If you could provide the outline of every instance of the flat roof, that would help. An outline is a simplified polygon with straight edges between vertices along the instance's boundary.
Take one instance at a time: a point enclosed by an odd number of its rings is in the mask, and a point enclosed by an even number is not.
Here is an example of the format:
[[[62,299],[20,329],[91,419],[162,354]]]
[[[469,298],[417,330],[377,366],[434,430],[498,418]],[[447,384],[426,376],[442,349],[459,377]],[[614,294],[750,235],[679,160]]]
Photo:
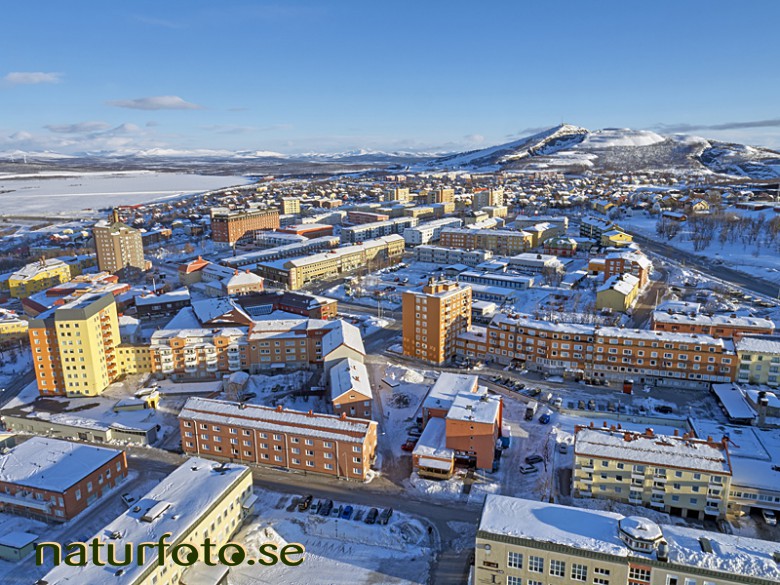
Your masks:
[[[105,542],[108,535],[116,534],[120,537],[110,541],[121,551],[125,544],[137,545],[142,542],[155,542],[166,533],[172,533],[169,542],[174,542],[191,531],[193,527],[213,505],[224,497],[250,471],[246,466],[230,464],[223,467],[212,461],[193,457],[176,469],[136,503],[132,509],[128,510],[100,530],[97,536]],[[157,559],[156,555],[148,554],[143,565],[131,564],[123,568],[123,572],[119,575],[115,566],[108,565],[100,566],[90,563],[82,567],[62,565],[56,567],[43,578],[50,585],[122,585],[136,583],[140,577]],[[153,509],[162,511],[149,522],[142,519]]]
[[[468,392],[461,392],[455,398],[447,414],[446,419],[472,422],[488,424],[492,424],[497,422],[501,406],[501,398],[496,395],[490,395],[485,387],[479,387],[476,393]]]
[[[478,382],[478,377],[470,374],[458,374],[447,372],[442,372],[430,390],[423,403],[423,407],[429,409],[433,408],[448,410],[452,404],[455,396],[462,392],[471,392],[476,389]]]
[[[452,460],[454,457],[454,450],[446,447],[446,422],[444,418],[432,417],[427,423],[413,451],[413,455],[418,456]]]
[[[4,455],[0,455],[0,481],[28,487],[58,492],[62,492],[93,472],[100,468],[122,453],[118,450],[55,439],[40,437],[34,437],[14,447]]]

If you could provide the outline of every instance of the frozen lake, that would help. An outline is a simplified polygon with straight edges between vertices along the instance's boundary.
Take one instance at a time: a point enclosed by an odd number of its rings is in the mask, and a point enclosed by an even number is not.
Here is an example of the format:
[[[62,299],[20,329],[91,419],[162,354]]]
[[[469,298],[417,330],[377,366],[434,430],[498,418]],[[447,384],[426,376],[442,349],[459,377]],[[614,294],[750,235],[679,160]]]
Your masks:
[[[179,173],[161,173],[150,171],[127,172],[76,174],[64,177],[60,173],[56,177],[12,175],[0,175],[0,214],[23,215],[46,215],[61,212],[69,212],[110,207],[118,205],[132,205],[154,201],[236,185],[249,184],[250,179],[240,176],[214,176]]]

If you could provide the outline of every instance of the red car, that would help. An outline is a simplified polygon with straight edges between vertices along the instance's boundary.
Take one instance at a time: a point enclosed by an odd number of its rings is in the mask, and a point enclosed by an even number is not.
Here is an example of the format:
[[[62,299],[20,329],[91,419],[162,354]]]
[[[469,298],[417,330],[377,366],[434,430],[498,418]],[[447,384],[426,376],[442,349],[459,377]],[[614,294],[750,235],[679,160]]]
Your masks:
[[[407,451],[413,451],[417,443],[417,439],[409,439],[401,446],[402,450]]]

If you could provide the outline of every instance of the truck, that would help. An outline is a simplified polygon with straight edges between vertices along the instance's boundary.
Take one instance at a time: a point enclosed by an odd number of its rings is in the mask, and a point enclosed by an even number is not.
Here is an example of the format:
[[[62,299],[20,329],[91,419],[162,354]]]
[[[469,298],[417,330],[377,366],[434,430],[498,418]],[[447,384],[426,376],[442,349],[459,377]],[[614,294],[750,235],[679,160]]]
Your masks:
[[[536,413],[539,404],[535,401],[530,401],[527,405],[525,415],[525,420],[532,420]]]

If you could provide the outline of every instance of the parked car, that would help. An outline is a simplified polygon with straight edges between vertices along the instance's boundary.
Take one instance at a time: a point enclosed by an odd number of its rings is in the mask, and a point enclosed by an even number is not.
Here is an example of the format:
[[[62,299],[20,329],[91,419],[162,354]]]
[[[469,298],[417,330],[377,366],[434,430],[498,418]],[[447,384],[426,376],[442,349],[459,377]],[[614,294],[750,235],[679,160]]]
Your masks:
[[[534,473],[538,471],[538,468],[533,465],[521,465],[519,469],[520,473],[526,475],[524,474],[529,474]]]
[[[671,406],[665,405],[659,405],[655,407],[655,411],[665,414],[669,414],[674,412],[674,410]]]
[[[378,523],[384,525],[388,524],[389,521],[393,514],[393,508],[385,508],[381,513],[378,518]]]
[[[309,494],[299,500],[298,505],[298,510],[302,512],[307,510],[311,505],[313,498],[312,494]]]
[[[403,451],[413,451],[418,441],[415,439],[411,439],[410,437],[401,447]]]
[[[587,405],[587,409],[592,411],[596,410],[596,405],[595,400],[591,399],[592,400],[589,400]]]
[[[568,452],[568,444],[566,443],[559,443],[558,448],[559,453],[563,454],[567,454]]]
[[[533,454],[535,455],[530,455],[525,458],[525,462],[530,465],[543,462],[544,458],[537,454]]]
[[[343,509],[341,513],[340,518],[347,520],[351,519],[354,510],[353,506],[349,505],[346,505]]]
[[[551,419],[551,417],[549,413],[543,413],[539,418],[539,422],[542,424],[546,424],[550,423]]]
[[[765,523],[769,525],[777,525],[777,518],[775,512],[771,510],[767,509],[762,509],[761,512],[762,517]]]
[[[562,406],[563,402],[562,398],[561,397],[558,397],[554,398],[552,402],[551,401],[552,406],[559,408]]]
[[[584,400],[579,400],[577,406],[578,409],[581,410],[585,410],[586,406],[586,404]]]
[[[324,516],[329,516],[333,508],[333,501],[327,498],[319,508],[319,515]]]
[[[529,392],[531,396],[537,396],[541,394],[541,389],[539,388],[532,388]]]
[[[376,521],[379,514],[379,511],[375,508],[371,508],[366,516],[365,520],[363,521],[367,524],[374,524]]]

